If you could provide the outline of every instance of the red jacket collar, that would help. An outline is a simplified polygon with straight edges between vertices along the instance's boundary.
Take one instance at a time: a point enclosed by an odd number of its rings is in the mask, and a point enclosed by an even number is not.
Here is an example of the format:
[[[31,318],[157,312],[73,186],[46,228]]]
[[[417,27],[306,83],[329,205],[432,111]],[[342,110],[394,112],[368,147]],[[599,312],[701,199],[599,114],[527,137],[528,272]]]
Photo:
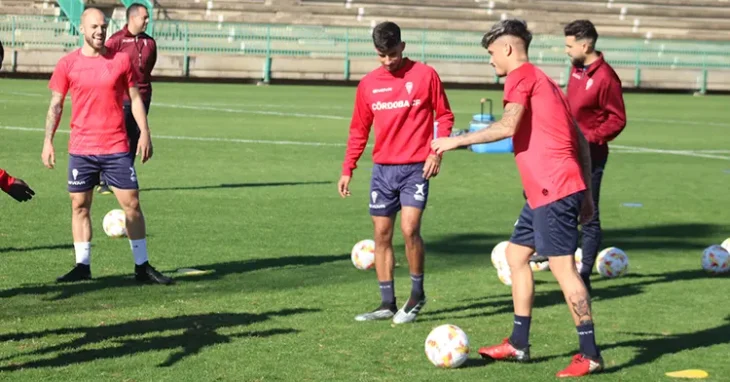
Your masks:
[[[131,33],[128,28],[128,24],[125,24],[120,31],[124,34],[125,37],[131,37],[129,38],[137,37],[144,38],[142,37],[147,37],[147,34],[144,32],[141,33],[136,36],[132,34]]]
[[[603,65],[605,61],[602,52],[598,51],[597,53],[598,57],[595,61],[588,66],[587,71],[586,69],[587,74],[592,75],[599,67]]]

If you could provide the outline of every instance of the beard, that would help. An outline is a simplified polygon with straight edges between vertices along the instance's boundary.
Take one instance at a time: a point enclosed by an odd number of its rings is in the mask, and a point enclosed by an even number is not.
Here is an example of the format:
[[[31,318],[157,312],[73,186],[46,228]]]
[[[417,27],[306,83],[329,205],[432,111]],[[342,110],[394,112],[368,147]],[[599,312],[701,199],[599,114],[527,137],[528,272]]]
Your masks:
[[[578,67],[579,68],[584,67],[585,62],[585,58],[584,57],[582,58],[571,58],[571,62],[574,67]]]

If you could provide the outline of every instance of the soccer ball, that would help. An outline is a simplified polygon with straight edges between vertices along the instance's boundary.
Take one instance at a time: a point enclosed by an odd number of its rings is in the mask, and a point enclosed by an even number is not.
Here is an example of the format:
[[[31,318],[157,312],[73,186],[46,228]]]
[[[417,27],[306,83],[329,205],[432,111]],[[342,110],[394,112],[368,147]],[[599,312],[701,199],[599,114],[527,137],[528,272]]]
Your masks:
[[[504,285],[511,286],[512,284],[511,276],[511,272],[508,266],[503,267],[505,268],[500,268],[498,271],[498,277],[499,279]]]
[[[726,251],[730,252],[730,238],[729,238],[724,241],[723,242],[721,245]]]
[[[504,268],[508,268],[506,257],[506,249],[509,242],[507,241],[502,241],[496,245],[493,249],[491,253],[491,260],[493,265],[495,269],[499,270]]]
[[[574,255],[574,258],[577,271],[580,273],[582,269],[582,249],[578,247]]]
[[[351,254],[351,258],[352,262],[357,269],[363,270],[367,270],[373,268],[375,263],[375,253],[374,255],[375,241],[368,239],[358,241],[352,249]]]
[[[126,229],[125,214],[123,210],[119,209],[113,209],[106,214],[103,219],[102,226],[103,224],[103,229],[107,236],[111,237],[116,238],[122,237],[127,235]]]
[[[719,245],[713,245],[708,247],[703,251],[702,260],[702,266],[704,270],[712,274],[718,274],[728,272],[730,269],[730,254],[726,249]]]
[[[535,272],[544,271],[549,269],[549,261],[536,262],[532,261],[531,260],[530,265],[530,266],[533,272]]]
[[[621,249],[614,247],[609,247],[600,252],[596,260],[596,268],[599,274],[604,277],[611,278],[619,277],[627,273],[628,271],[629,260],[627,255]]]
[[[463,364],[467,359],[469,354],[469,341],[467,336],[462,329],[454,325],[448,324],[444,324],[433,329],[429,334],[425,342],[425,352],[427,357],[432,364],[441,368],[457,368]]]

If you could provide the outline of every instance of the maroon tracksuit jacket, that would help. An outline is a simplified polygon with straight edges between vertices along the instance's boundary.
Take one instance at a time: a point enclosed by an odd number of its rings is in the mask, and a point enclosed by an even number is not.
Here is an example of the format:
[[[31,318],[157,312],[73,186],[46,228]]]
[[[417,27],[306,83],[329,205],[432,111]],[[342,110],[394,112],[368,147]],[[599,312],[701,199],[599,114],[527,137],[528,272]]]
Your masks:
[[[151,73],[156,63],[157,57],[156,41],[150,36],[145,33],[134,36],[129,31],[126,24],[124,27],[109,38],[106,43],[107,48],[127,53],[130,57],[135,74],[137,86],[144,101],[147,102],[151,101],[152,92],[151,79]],[[125,92],[125,101],[128,101],[128,97]]]

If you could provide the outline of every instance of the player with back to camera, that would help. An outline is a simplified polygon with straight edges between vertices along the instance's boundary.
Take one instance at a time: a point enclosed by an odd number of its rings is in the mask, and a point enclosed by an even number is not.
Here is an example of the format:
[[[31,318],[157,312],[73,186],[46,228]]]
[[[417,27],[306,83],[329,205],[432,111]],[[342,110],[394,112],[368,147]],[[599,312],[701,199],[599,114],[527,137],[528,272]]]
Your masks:
[[[573,65],[567,88],[567,98],[572,115],[588,141],[591,155],[591,186],[595,207],[595,213],[592,219],[582,226],[582,257],[580,274],[589,292],[592,290],[590,278],[602,240],[599,203],[600,191],[603,175],[609,154],[608,143],[618,137],[626,125],[626,114],[621,81],[611,66],[605,61],[602,53],[595,48],[598,34],[592,22],[588,20],[575,20],[564,27],[566,53],[571,59]]]
[[[143,164],[152,157],[153,150],[143,102],[134,81],[133,71],[128,54],[108,50],[104,45],[107,27],[104,14],[96,8],[88,8],[82,14],[80,31],[83,36],[83,46],[63,57],[57,64],[49,84],[52,95],[46,122],[46,132],[42,155],[43,165],[52,170],[55,165],[55,153],[53,139],[61,118],[65,96],[70,91],[73,99],[69,145],[68,186],[72,207],[72,228],[76,258],[76,265],[70,272],[58,278],[57,282],[75,282],[91,278],[90,262],[92,230],[90,214],[94,188],[99,182],[102,171],[125,214],[127,232],[135,263],[135,279],[141,282],[172,283],[172,279],[163,275],[150,265],[148,259],[145,222],[140,204],[137,177],[129,150],[129,144],[124,123],[123,105],[123,94],[128,91],[133,113],[141,132],[136,154],[140,156]]]
[[[127,24],[107,40],[105,45],[110,49],[128,54],[134,71],[137,85],[145,107],[145,113],[149,113],[152,95],[151,74],[157,61],[157,49],[155,40],[146,33],[150,16],[146,7],[138,3],[134,3],[127,8],[126,13]],[[140,129],[133,114],[129,97],[125,92],[123,106],[125,123],[130,147],[130,155],[134,164],[137,144],[140,137]],[[97,192],[101,194],[111,194],[109,187],[101,178],[101,183],[97,188]]]
[[[429,66],[411,60],[403,55],[406,44],[402,40],[399,26],[391,22],[383,22],[375,27],[372,33],[373,43],[381,65],[361,79],[358,85],[341,178],[337,184],[341,197],[350,196],[349,186],[354,169],[366,146],[372,125],[375,131],[375,145],[373,149],[373,166],[370,185],[370,212],[374,226],[375,266],[381,294],[381,305],[373,311],[355,316],[357,321],[393,319],[396,324],[413,322],[426,302],[424,287],[424,244],[421,235],[421,221],[429,194],[429,180],[440,172],[441,157],[429,147],[434,135],[434,118],[438,125],[437,137],[450,136],[454,118],[438,73]],[[398,311],[394,290],[394,256],[392,242],[396,216],[401,211],[401,229],[405,242],[405,250],[411,277],[411,294],[407,302]]]
[[[534,295],[534,284],[529,259],[535,251],[549,258],[550,268],[558,283],[570,308],[579,338],[580,352],[574,356],[568,367],[557,373],[557,377],[574,377],[595,373],[603,368],[603,361],[595,341],[593,318],[589,294],[574,265],[574,254],[578,246],[579,222],[586,223],[593,215],[593,205],[590,184],[590,155],[587,142],[571,117],[565,97],[557,84],[538,68],[529,62],[528,50],[532,37],[524,21],[509,19],[497,23],[483,36],[482,45],[490,54],[490,62],[498,76],[506,78],[504,88],[504,110],[502,118],[488,128],[457,137],[435,139],[431,146],[438,154],[461,146],[492,142],[511,137],[514,143],[514,154],[527,199],[506,249],[506,258],[511,271],[514,312],[513,334],[499,345],[478,349],[481,356],[493,359],[513,359],[523,362],[530,360],[529,335]]]

